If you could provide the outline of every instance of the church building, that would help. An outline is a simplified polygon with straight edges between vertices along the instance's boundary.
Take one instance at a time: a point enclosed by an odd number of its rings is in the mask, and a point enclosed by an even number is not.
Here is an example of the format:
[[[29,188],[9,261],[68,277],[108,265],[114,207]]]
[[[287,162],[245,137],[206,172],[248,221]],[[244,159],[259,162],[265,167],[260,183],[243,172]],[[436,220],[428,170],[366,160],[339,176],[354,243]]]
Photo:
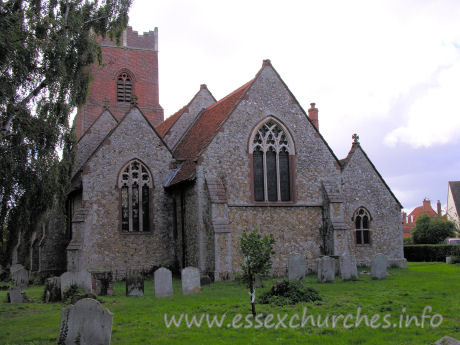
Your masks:
[[[275,240],[272,275],[286,274],[289,255],[304,254],[311,272],[316,270],[316,259],[323,255],[355,255],[358,264],[367,265],[376,253],[384,253],[392,265],[404,267],[401,215],[401,205],[360,145],[358,136],[354,135],[348,157],[338,159],[319,131],[318,110],[313,102],[305,112],[269,60],[265,60],[252,79],[220,100],[216,100],[206,85],[201,85],[193,98],[181,109],[165,120],[159,101],[158,62],[158,30],[140,35],[129,27],[123,35],[120,47],[109,41],[102,41],[103,64],[92,68],[94,79],[91,85],[87,104],[79,110],[74,122],[78,137],[76,166],[73,173],[69,212],[73,237],[67,247],[67,271],[76,271],[101,269],[110,271],[149,270],[162,266],[179,269],[188,266],[195,266],[215,280],[230,280],[239,269],[241,260],[239,244],[242,233],[257,229],[262,234],[273,234]]]

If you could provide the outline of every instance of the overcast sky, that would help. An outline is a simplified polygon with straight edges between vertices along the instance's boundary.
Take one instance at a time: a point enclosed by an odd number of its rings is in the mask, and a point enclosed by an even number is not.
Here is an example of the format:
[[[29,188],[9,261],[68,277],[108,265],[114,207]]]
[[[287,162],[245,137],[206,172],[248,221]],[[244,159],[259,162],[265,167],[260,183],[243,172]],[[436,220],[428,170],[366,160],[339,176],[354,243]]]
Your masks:
[[[425,197],[431,199],[433,209],[438,198],[445,208],[447,193],[447,182],[460,179],[460,1],[401,0],[369,1],[274,1],[234,0],[230,1],[158,0],[134,0],[130,15],[130,25],[140,33],[159,28],[160,103],[167,117],[189,102],[204,82],[216,98],[220,99],[254,77],[261,66],[263,59],[269,59],[305,110],[314,101],[319,109],[320,131],[340,160],[350,150],[353,132],[358,134],[363,148],[406,209],[411,209],[421,204]]]

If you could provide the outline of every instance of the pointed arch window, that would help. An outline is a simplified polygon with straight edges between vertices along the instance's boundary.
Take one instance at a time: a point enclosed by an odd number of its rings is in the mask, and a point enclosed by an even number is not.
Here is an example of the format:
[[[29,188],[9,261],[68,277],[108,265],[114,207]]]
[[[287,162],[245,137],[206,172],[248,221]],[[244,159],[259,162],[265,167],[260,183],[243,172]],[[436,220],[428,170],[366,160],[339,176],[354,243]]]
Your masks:
[[[354,216],[356,244],[370,244],[370,222],[371,218],[369,212],[363,207],[359,207],[355,212]]]
[[[137,160],[133,160],[124,166],[119,176],[118,185],[120,189],[121,199],[121,230],[124,232],[149,232],[151,227],[150,216],[151,190],[153,186],[150,173],[146,166]]]
[[[271,117],[257,127],[252,134],[250,142],[250,152],[252,156],[254,200],[260,202],[283,202],[292,201],[290,156],[294,155],[294,147],[292,139],[286,128]]]
[[[117,80],[117,102],[128,103],[130,103],[132,94],[133,88],[132,78],[129,73],[125,72],[123,72],[118,75]]]

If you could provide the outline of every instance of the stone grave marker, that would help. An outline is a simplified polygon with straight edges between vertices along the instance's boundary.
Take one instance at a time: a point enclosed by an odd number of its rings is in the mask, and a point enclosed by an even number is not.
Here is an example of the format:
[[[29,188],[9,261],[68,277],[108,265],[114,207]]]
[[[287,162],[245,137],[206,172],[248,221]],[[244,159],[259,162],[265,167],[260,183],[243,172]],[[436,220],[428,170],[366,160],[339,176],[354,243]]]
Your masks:
[[[9,303],[24,303],[25,301],[25,297],[19,288],[13,288],[8,290],[7,297]]]
[[[154,276],[155,296],[158,297],[166,297],[171,296],[173,295],[172,278],[172,274],[170,270],[166,268],[162,267],[161,267],[154,272]]]
[[[60,277],[61,291],[61,296],[63,296],[64,292],[73,285],[75,285],[79,288],[83,289],[85,292],[90,293],[92,285],[91,276],[90,272],[84,271],[78,272],[67,272],[63,273]]]
[[[298,279],[300,280],[305,279],[306,272],[307,268],[307,264],[306,260],[304,256],[299,254],[295,254],[295,255],[289,257],[288,262],[288,276],[289,280]]]
[[[58,343],[68,345],[72,344],[89,345],[110,345],[113,319],[113,314],[108,310],[103,308],[98,301],[89,298],[85,298],[80,300],[75,304],[62,309]]]
[[[318,264],[317,270],[317,274],[318,282],[322,283],[334,281],[335,277],[335,259],[332,258],[328,256],[324,256],[316,260]]]
[[[44,302],[47,303],[56,302],[61,301],[62,297],[61,290],[60,278],[58,277],[52,277],[47,279],[47,284],[45,285],[44,298]]]
[[[345,256],[340,256],[339,261],[339,267],[340,275],[342,280],[354,280],[358,279],[358,275],[356,259],[354,256],[344,255]]]
[[[23,267],[19,268],[11,271],[11,278],[13,283],[13,287],[21,289],[25,289],[28,288],[29,284],[29,271]]]
[[[184,295],[195,294],[200,293],[201,289],[200,282],[200,272],[198,268],[191,267],[187,267],[182,270],[181,274],[182,286],[182,291]]]
[[[442,338],[434,343],[434,345],[460,345],[460,341],[453,338],[449,336],[446,336]]]
[[[126,277],[126,296],[131,297],[139,297],[144,296],[144,278],[142,274],[138,273],[129,273]]]
[[[371,263],[371,275],[372,279],[376,279],[381,280],[386,278],[387,270],[387,266],[388,262],[387,258],[384,254],[378,253],[380,254],[375,255]]]

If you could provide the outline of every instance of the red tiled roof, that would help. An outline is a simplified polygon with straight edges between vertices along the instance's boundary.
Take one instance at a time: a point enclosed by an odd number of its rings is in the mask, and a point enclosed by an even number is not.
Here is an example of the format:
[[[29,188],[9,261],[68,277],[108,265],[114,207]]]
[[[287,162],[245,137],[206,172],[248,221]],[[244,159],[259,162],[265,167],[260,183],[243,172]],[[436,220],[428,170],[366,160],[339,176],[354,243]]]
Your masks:
[[[186,160],[168,186],[193,178],[195,172],[196,160],[205,147],[210,143],[221,126],[241,99],[254,80],[250,81],[216,103],[205,109],[190,129],[186,133],[176,148],[174,152],[175,157]]]
[[[207,108],[196,121],[187,133],[186,133],[174,152],[177,158],[182,159],[195,159],[213,138],[217,131],[251,84],[252,80],[221,100]]]
[[[174,124],[181,115],[187,110],[187,106],[185,106],[182,108],[174,114],[172,115],[162,122],[155,127],[156,131],[158,132],[161,137],[164,137],[169,130]]]

